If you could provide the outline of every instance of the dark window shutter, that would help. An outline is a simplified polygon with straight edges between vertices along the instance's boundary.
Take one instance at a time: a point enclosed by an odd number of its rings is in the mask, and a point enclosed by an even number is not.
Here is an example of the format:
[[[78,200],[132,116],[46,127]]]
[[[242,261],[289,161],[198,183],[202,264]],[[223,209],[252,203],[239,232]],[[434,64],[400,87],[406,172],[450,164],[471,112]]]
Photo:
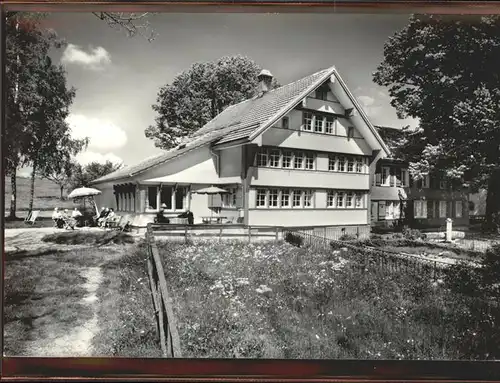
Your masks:
[[[433,201],[428,200],[427,202],[427,206],[428,218],[434,218],[434,206]]]
[[[375,180],[376,186],[380,186],[381,184],[381,173],[376,173]]]
[[[396,177],[395,175],[396,181],[396,186],[399,187],[400,187],[402,183],[401,176],[402,178],[402,174],[401,169],[398,169],[397,173],[396,171]]]

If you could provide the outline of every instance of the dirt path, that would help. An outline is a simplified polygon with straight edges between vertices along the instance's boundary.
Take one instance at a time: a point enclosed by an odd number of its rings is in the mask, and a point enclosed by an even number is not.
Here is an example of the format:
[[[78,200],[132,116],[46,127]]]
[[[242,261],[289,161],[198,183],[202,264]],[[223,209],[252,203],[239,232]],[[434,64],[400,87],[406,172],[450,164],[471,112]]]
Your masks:
[[[82,282],[67,288],[80,287],[84,292],[84,296],[80,295],[73,301],[69,301],[71,305],[79,306],[81,311],[85,315],[77,315],[74,319],[66,320],[62,311],[57,309],[57,303],[49,304],[51,312],[43,317],[35,317],[32,323],[34,332],[30,337],[23,342],[22,355],[14,356],[45,357],[81,357],[96,356],[92,346],[94,336],[99,332],[99,302],[97,291],[104,280],[106,271],[105,265],[108,261],[122,257],[124,251],[117,251],[117,247],[110,247],[108,252],[101,251],[97,252],[93,251],[85,258],[84,263],[79,263],[76,258],[72,270],[82,276]],[[47,249],[68,250],[68,254],[72,254],[71,250],[75,251],[92,248],[87,245],[58,245],[41,242],[44,236],[61,230],[53,228],[36,228],[34,229],[6,229],[5,234],[5,248],[6,252],[38,251]],[[51,290],[51,285],[46,283],[38,283],[35,294]],[[43,258],[35,258],[39,261],[30,260],[36,266]],[[103,246],[100,250],[107,250]]]
[[[23,356],[38,357],[82,357],[97,356],[93,353],[92,344],[92,340],[99,330],[97,311],[98,300],[95,294],[103,278],[102,272],[100,267],[87,267],[82,270],[81,275],[87,280],[83,285],[88,294],[79,302],[88,306],[92,311],[92,318],[79,325],[74,327],[61,336],[61,330],[57,323],[53,323],[47,326],[44,330],[45,336],[41,339],[37,339],[26,344],[26,351]]]

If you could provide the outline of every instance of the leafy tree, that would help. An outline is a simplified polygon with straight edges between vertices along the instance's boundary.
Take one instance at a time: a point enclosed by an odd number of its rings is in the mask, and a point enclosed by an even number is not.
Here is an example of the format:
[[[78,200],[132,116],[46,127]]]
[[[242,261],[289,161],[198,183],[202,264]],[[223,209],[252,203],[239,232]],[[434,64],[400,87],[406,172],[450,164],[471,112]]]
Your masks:
[[[73,156],[86,147],[88,140],[76,140],[71,138],[71,130],[66,120],[69,113],[69,108],[75,95],[74,89],[67,89],[65,72],[62,66],[54,66],[48,56],[40,59],[41,64],[34,76],[37,83],[36,91],[29,102],[32,111],[30,119],[28,144],[26,152],[26,157],[33,169],[32,173],[30,189],[29,210],[31,211],[33,207],[35,176],[38,172],[51,174],[57,169],[66,172]]]
[[[62,161],[61,162],[53,163],[51,167],[46,167],[43,171],[39,171],[39,176],[48,180],[58,185],[60,189],[60,199],[63,200],[64,198],[64,189],[69,187],[74,173],[79,165],[72,161],[68,162]]]
[[[37,96],[37,83],[35,73],[38,73],[41,65],[40,58],[46,56],[49,48],[60,46],[60,42],[54,32],[42,30],[39,26],[43,15],[7,12],[5,18],[6,40],[5,44],[6,48],[5,87],[6,93],[6,118],[7,128],[4,133],[4,143],[3,160],[4,176],[10,176],[12,189],[10,208],[10,218],[15,218],[16,208],[16,174],[18,167],[28,164],[29,160],[27,155],[30,139],[30,130],[32,126],[33,118],[32,99]]]
[[[92,162],[84,166],[77,164],[73,170],[70,185],[71,183],[72,188],[84,187],[88,187],[92,181],[111,173],[119,169],[123,166],[122,164],[114,163],[110,161],[106,161],[104,164],[96,162]]]
[[[155,120],[156,124],[147,128],[145,132],[146,137],[154,140],[155,146],[165,149],[175,147],[184,138],[199,129],[229,106],[237,103],[256,95],[258,82],[257,77],[261,69],[255,62],[246,57],[238,55],[230,57],[223,57],[214,62],[207,62],[197,63],[174,78],[173,82],[162,87],[159,92],[156,104],[151,107],[158,115]],[[273,87],[278,87],[277,81],[273,81]]]
[[[411,117],[419,119],[419,128],[415,131],[405,130],[406,137],[400,144],[400,151],[410,163],[410,172],[416,180],[429,173],[438,173],[452,182],[461,182],[475,191],[486,186],[493,171],[500,166],[500,78],[497,59],[500,55],[500,16],[450,18],[445,16],[412,16],[407,26],[388,40],[384,48],[384,59],[374,74],[374,80],[377,84],[388,87],[392,102],[400,118]],[[489,212],[500,210],[500,202],[497,198],[495,209],[489,208]]]
[[[155,39],[156,35],[155,31],[151,27],[149,22],[147,19],[150,14],[149,12],[140,13],[110,12],[93,12],[93,15],[106,22],[111,28],[125,31],[130,37],[134,37],[136,34],[146,38],[150,42]]]

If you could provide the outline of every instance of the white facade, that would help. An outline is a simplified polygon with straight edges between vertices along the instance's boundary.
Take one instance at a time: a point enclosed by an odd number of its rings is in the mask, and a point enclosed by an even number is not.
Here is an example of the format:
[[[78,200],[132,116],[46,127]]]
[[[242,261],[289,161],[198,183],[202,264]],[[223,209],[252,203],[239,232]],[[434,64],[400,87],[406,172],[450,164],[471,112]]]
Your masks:
[[[134,225],[142,226],[153,220],[162,203],[167,203],[166,215],[173,217],[188,210],[194,213],[195,223],[201,223],[204,216],[218,215],[246,225],[279,226],[331,226],[370,225],[370,187],[376,159],[387,155],[388,150],[340,79],[332,75],[299,100],[284,113],[273,117],[273,121],[245,141],[219,146],[208,143],[133,176],[95,184],[103,193],[97,201],[100,206],[114,207],[118,212],[131,217]],[[200,189],[214,184],[231,192],[224,195],[209,196],[195,193]]]

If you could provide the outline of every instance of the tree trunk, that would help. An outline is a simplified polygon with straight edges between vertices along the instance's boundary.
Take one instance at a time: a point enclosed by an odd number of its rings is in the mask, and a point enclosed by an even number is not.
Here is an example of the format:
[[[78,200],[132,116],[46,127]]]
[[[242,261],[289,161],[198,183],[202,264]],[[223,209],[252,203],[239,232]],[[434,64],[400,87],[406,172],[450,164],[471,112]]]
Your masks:
[[[500,209],[500,169],[496,169],[491,173],[488,185],[488,189],[487,191],[485,216],[487,228],[490,230],[498,229],[498,225],[500,225],[499,219]]]
[[[60,185],[60,199],[63,200],[64,200],[63,193],[64,186],[62,185]]]
[[[12,219],[16,219],[16,196],[17,192],[16,177],[16,170],[11,171],[11,198],[10,209],[10,213],[9,217]]]
[[[30,212],[33,210],[34,194],[35,181],[36,167],[36,162],[34,162],[33,166],[33,170],[31,176],[30,193],[29,206],[28,211]]]

